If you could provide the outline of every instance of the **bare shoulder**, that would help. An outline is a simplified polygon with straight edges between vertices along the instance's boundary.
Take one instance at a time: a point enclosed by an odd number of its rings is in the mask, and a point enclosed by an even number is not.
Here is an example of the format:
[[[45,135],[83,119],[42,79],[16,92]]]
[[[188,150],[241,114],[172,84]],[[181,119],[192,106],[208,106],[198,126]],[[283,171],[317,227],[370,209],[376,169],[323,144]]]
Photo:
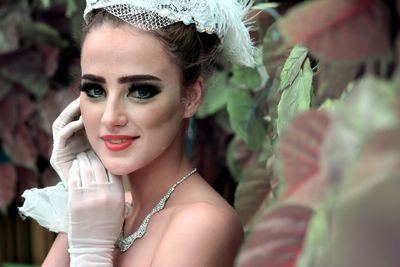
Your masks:
[[[215,205],[210,203],[202,202],[199,202],[187,205],[177,208],[171,219],[170,228],[178,227],[185,225],[189,228],[198,229],[196,230],[212,231],[218,229],[230,232],[230,234],[242,234],[243,230],[239,219],[237,215],[233,209],[227,205]]]
[[[221,267],[226,266],[232,266],[234,258],[241,243],[243,238],[243,229],[238,217],[234,211],[228,204],[222,205],[204,202],[195,202],[197,203],[188,204],[181,207],[177,207],[172,215],[168,226],[161,240],[156,252],[153,262],[153,266],[210,266],[208,267],[217,266]]]

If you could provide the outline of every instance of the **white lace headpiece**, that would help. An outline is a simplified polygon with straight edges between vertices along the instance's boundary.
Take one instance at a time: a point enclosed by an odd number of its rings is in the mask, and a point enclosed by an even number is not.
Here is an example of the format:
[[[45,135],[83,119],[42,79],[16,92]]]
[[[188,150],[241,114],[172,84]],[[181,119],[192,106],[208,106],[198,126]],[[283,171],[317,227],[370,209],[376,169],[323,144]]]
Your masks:
[[[87,4],[84,13],[84,18],[87,23],[91,12],[95,9],[103,9],[115,16],[138,28],[145,30],[152,30],[162,28],[177,22],[182,22],[187,25],[194,23],[198,31],[217,34],[222,43],[221,46],[223,55],[233,63],[249,66],[253,66],[256,50],[251,40],[246,24],[245,17],[253,1],[243,0],[87,0]]]

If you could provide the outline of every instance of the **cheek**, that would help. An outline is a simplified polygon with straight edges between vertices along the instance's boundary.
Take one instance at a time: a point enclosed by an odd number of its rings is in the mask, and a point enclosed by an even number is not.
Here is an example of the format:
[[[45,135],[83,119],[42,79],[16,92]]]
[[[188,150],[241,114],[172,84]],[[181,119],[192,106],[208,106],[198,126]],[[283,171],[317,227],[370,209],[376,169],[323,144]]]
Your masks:
[[[172,126],[176,124],[172,123],[175,121],[180,122],[183,117],[183,107],[181,102],[174,100],[176,101],[169,101],[165,103],[161,106],[160,104],[155,105],[150,108],[146,111],[152,116],[147,122],[146,128],[151,129],[160,127],[166,124],[168,124]]]
[[[83,121],[83,125],[86,133],[89,140],[93,137],[94,133],[97,128],[99,124],[99,117],[97,112],[90,107],[90,104],[85,101],[81,99],[80,108]]]

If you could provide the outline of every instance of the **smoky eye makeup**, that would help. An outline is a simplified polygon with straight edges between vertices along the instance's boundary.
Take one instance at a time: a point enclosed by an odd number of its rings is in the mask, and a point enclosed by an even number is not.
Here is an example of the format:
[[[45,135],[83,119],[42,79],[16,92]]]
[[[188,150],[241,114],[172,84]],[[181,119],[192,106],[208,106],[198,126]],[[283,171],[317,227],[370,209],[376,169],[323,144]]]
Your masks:
[[[87,96],[91,98],[97,98],[104,97],[106,94],[106,92],[104,88],[101,84],[92,82],[83,82],[80,86],[80,90],[85,93],[86,93]]]
[[[152,83],[139,82],[137,83],[132,83],[129,87],[129,91],[128,96],[139,100],[147,100],[152,98],[161,92],[161,90],[160,86]]]

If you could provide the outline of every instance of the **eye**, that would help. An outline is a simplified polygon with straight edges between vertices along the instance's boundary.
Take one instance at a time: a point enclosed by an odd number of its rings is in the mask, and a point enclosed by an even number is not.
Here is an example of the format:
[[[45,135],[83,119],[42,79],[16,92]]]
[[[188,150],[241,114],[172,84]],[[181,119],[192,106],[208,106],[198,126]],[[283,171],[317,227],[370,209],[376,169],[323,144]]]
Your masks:
[[[150,84],[134,84],[129,88],[129,92],[128,96],[131,97],[141,100],[144,100],[152,98],[160,92],[160,90],[158,87],[158,86]]]
[[[106,93],[102,85],[94,83],[85,83],[81,85],[80,89],[87,94],[88,97],[93,98],[97,98],[104,97]]]

